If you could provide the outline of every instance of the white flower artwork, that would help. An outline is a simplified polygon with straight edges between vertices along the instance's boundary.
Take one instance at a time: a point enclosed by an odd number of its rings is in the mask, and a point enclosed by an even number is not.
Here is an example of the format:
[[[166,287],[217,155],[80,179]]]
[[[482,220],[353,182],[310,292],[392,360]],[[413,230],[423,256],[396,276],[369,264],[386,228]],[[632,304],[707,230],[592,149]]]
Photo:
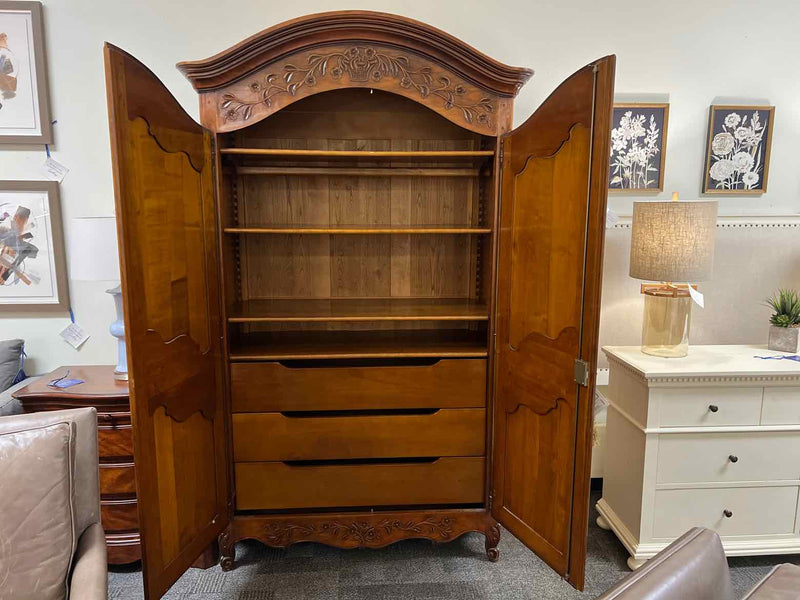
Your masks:
[[[712,106],[709,127],[709,147],[707,153],[704,193],[759,193],[765,191],[774,107],[750,107]]]
[[[663,174],[668,104],[618,104],[614,106],[611,138],[609,184],[609,190],[649,190],[658,191],[663,189]]]

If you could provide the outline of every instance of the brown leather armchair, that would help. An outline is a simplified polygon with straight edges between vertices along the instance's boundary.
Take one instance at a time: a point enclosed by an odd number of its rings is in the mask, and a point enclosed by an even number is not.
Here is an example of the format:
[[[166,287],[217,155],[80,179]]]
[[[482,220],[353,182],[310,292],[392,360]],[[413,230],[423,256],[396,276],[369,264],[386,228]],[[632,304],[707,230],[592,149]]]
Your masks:
[[[719,537],[715,532],[702,528],[693,528],[597,599],[598,600],[735,600],[727,562]],[[795,600],[800,598],[800,567],[788,563],[776,567],[754,588],[741,600]]]
[[[95,408],[76,409],[0,417],[0,589],[3,600],[58,600],[66,597],[83,600],[105,600],[107,596],[106,546],[100,516],[97,434],[97,417]]]

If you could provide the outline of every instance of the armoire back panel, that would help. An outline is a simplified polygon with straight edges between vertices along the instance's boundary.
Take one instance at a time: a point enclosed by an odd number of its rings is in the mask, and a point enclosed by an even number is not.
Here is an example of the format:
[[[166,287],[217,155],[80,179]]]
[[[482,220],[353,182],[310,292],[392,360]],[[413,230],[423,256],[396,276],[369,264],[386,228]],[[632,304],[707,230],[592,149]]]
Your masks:
[[[228,213],[226,226],[241,228],[279,227],[362,228],[435,227],[443,233],[300,234],[239,235],[231,252],[236,268],[236,302],[262,299],[431,298],[486,299],[492,224],[491,177],[491,156],[468,160],[424,162],[393,158],[367,160],[319,159],[227,154],[224,163],[228,187],[237,209]],[[493,150],[494,142],[454,124],[419,104],[394,94],[364,89],[351,89],[319,94],[296,103],[258,123],[222,137],[222,146],[230,148],[378,152]],[[330,323],[309,328],[342,329],[397,328],[395,324]],[[298,328],[298,325],[268,325],[248,325],[247,330]],[[401,328],[438,328],[436,322],[406,323]],[[487,233],[471,235],[471,230],[482,227]],[[444,324],[452,330],[470,324]],[[450,232],[453,228],[470,230],[470,234]]]

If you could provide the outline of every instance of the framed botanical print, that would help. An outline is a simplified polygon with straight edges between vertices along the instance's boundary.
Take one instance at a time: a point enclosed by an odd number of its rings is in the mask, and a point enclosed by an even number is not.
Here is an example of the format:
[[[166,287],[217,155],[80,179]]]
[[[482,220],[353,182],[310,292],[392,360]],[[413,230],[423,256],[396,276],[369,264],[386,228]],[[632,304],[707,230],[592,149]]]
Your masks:
[[[57,182],[45,181],[0,181],[0,311],[21,310],[57,310],[67,312],[69,304],[65,252]]]
[[[40,2],[0,0],[0,143],[28,144],[44,144],[53,142],[48,99],[48,82],[47,78],[42,17],[42,6]]]
[[[768,176],[771,143],[775,110],[773,106],[743,106],[711,105],[709,115],[708,134],[703,183],[703,193],[714,194],[761,194],[766,192]]]
[[[613,107],[610,158],[609,191],[636,192],[650,191],[655,192],[663,190],[669,108],[668,103],[615,103]]]

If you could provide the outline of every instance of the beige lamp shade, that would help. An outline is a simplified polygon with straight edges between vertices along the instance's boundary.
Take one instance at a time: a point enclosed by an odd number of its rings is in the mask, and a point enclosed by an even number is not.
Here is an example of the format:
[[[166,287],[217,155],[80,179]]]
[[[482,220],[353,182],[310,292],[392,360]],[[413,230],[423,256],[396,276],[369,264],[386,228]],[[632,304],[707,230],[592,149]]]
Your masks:
[[[670,202],[634,202],[629,277],[643,280],[665,282],[698,282],[710,279],[713,265],[717,213],[718,205],[717,201],[695,201],[689,202],[674,201]]]

